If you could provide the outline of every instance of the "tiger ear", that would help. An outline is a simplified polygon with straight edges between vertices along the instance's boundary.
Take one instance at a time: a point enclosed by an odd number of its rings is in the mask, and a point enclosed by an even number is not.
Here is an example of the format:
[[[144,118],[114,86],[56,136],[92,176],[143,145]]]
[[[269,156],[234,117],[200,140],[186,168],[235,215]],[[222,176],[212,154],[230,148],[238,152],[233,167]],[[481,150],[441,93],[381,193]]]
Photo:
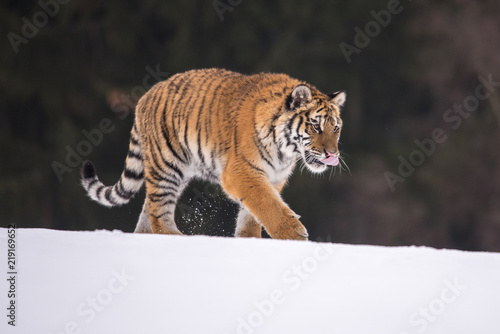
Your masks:
[[[304,105],[312,100],[312,95],[311,91],[309,87],[303,84],[296,86],[293,90],[289,98],[289,100],[290,100],[288,105],[290,110],[295,110],[300,107]]]
[[[327,95],[330,97],[330,103],[339,107],[340,109],[345,104],[346,98],[346,92],[343,90]]]

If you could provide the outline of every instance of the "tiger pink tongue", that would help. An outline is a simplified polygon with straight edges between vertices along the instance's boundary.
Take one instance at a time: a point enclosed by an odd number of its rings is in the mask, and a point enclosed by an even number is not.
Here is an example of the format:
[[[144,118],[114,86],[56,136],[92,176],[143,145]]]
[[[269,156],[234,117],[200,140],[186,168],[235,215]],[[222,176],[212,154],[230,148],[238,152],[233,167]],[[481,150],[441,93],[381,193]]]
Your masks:
[[[328,165],[337,166],[339,163],[338,157],[334,156],[329,156],[331,157],[326,158],[320,161],[323,163]]]

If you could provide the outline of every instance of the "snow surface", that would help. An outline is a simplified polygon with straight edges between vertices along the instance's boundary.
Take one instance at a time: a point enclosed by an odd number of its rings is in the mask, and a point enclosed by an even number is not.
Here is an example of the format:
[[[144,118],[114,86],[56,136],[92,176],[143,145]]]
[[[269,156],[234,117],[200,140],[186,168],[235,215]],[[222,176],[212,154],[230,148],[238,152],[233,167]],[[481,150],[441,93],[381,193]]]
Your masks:
[[[462,333],[498,333],[500,329],[500,254],[441,250],[423,247],[383,247],[309,242],[189,236],[137,235],[117,231],[75,232],[34,229],[18,229],[16,239],[17,276],[16,297],[16,327],[7,324],[8,284],[4,277],[0,284],[0,301],[3,311],[0,333],[51,334],[68,333],[216,333],[220,334],[249,333],[361,333],[365,334]],[[0,231],[1,267],[7,277],[7,229]]]

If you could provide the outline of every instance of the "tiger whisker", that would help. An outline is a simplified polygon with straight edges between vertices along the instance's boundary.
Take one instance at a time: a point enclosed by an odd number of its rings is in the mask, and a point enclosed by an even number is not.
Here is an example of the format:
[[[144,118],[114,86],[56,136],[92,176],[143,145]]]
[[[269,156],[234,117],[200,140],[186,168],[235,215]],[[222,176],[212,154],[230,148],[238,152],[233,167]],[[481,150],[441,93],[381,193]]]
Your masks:
[[[330,182],[333,174],[334,177],[336,173],[336,167],[332,167],[334,168],[331,168],[329,179]]]
[[[349,167],[345,161],[342,157],[339,157],[340,166],[341,170],[343,169],[349,172],[349,173],[352,177],[352,174]],[[344,167],[342,166],[343,164],[344,166]]]

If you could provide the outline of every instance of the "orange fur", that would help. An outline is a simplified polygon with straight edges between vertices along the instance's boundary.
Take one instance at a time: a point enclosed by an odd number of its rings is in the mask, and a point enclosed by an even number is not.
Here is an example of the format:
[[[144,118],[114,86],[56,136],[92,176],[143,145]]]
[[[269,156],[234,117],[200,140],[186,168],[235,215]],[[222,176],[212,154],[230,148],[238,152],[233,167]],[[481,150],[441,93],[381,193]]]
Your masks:
[[[314,172],[323,172],[327,166],[320,161],[329,156],[338,156],[338,141],[342,124],[339,111],[345,100],[345,92],[339,92],[328,96],[306,83],[282,74],[263,73],[249,76],[220,69],[191,70],[175,75],[151,88],[139,101],[125,169],[119,182],[108,188],[99,182],[92,164],[84,163],[82,182],[92,198],[108,206],[122,204],[120,199],[128,200],[137,189],[141,178],[146,181],[147,198],[136,232],[147,232],[171,234],[181,234],[174,223],[174,210],[178,198],[191,178],[198,177],[220,184],[227,195],[241,206],[235,235],[245,237],[261,237],[262,225],[271,237],[283,239],[307,239],[307,232],[294,213],[282,200],[280,193],[299,158],[303,159],[306,166]]]

